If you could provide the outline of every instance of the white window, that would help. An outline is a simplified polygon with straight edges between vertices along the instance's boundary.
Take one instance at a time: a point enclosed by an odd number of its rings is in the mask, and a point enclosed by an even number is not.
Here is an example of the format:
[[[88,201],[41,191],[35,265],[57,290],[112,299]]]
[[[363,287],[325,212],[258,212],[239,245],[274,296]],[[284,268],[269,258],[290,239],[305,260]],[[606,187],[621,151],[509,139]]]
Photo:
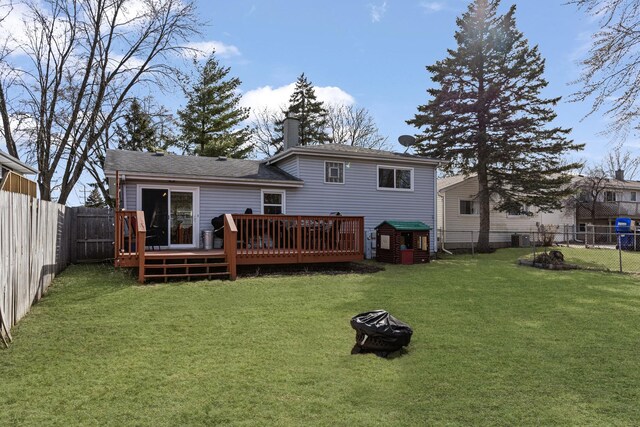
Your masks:
[[[335,162],[325,161],[325,183],[340,184],[344,184],[344,162]]]
[[[606,191],[605,194],[605,201],[608,202],[615,202],[616,200],[616,193],[612,191]]]
[[[378,166],[378,189],[405,191],[413,191],[413,168],[392,167]]]
[[[460,215],[479,215],[478,202],[474,200],[460,200],[459,209]]]
[[[630,201],[635,202],[637,201],[637,195],[636,191],[631,191],[630,194]]]
[[[283,214],[286,212],[286,196],[285,191],[275,190],[262,190],[262,213],[274,215]]]
[[[507,211],[507,216],[511,217],[518,216],[527,216],[530,214],[530,210],[528,206],[522,206],[518,209],[514,209]]]

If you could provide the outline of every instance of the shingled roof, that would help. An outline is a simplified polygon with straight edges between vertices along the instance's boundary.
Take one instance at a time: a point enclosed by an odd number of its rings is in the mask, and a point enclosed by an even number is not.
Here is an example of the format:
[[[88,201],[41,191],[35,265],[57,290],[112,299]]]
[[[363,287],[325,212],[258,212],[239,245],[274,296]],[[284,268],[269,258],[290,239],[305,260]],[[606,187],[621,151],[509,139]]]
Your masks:
[[[445,161],[406,153],[400,153],[384,150],[373,149],[342,144],[319,144],[321,145],[296,146],[276,155],[269,159],[269,163],[273,164],[290,156],[295,154],[306,155],[320,155],[349,157],[378,159],[393,160],[406,162],[435,164],[446,163]]]
[[[192,178],[196,179],[203,178],[211,179],[215,178],[230,179],[244,181],[272,181],[296,183],[302,184],[301,180],[287,173],[275,166],[267,165],[264,161],[215,157],[185,156],[167,153],[163,154],[145,152],[121,150],[107,150],[105,165],[105,174],[114,175],[116,171],[126,174],[138,174],[161,175],[171,177]]]

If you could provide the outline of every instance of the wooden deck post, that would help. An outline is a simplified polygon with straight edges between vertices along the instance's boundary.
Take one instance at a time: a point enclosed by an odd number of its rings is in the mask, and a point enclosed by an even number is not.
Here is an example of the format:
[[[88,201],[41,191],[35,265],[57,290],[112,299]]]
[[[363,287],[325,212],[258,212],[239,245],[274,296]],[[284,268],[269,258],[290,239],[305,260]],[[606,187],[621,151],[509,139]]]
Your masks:
[[[228,265],[229,275],[229,279],[233,281],[237,279],[237,266],[236,262],[237,250],[237,228],[234,220],[231,214],[224,214],[224,238],[223,242],[226,261]]]
[[[114,237],[114,266],[117,267],[119,266],[119,253],[121,245],[121,242],[119,241],[121,224],[121,218],[119,214],[120,207],[119,198],[119,171],[116,171],[116,186],[115,195],[114,218],[114,228],[115,232]]]
[[[302,223],[302,217],[298,215],[297,220],[297,225],[296,242],[297,258],[297,262],[301,264],[302,258],[302,226],[301,221]]]
[[[360,249],[358,253],[364,255],[362,256],[366,255],[365,244],[365,239],[364,222],[364,218],[360,218],[359,221],[360,244]]]
[[[139,275],[138,279],[139,283],[144,283],[145,279],[145,256],[146,234],[146,227],[144,215],[144,211],[137,211],[136,220],[137,229],[136,236],[136,247],[138,255],[138,261]]]

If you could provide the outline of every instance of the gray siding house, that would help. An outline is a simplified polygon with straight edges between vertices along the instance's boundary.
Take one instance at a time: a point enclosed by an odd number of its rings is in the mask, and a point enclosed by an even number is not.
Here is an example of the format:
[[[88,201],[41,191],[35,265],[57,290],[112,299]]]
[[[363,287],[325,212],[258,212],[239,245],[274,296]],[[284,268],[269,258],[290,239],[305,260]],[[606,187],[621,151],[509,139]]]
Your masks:
[[[225,213],[244,213],[249,209],[255,214],[326,215],[338,213],[342,215],[365,216],[365,251],[368,258],[375,249],[375,226],[386,220],[420,220],[436,231],[436,172],[439,160],[398,153],[334,144],[298,147],[293,142],[281,153],[265,160],[246,160],[111,150],[107,152],[105,170],[111,188],[115,188],[115,178],[118,171],[124,204],[123,209],[144,211],[147,228],[159,227],[171,230],[160,246],[172,248],[196,248],[202,246],[201,231],[212,229],[211,219]],[[435,233],[431,238],[432,252],[436,249]],[[175,233],[175,227],[180,227],[180,233]]]

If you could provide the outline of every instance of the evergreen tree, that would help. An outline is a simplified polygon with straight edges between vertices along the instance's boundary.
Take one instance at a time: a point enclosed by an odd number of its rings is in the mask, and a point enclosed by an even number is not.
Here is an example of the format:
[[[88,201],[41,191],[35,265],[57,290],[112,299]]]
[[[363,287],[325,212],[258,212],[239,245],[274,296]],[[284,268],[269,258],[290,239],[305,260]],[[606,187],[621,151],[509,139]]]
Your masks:
[[[124,117],[124,121],[122,125],[117,123],[115,133],[118,143],[116,148],[120,149],[138,151],[155,151],[160,146],[152,118],[150,114],[144,110],[139,100],[135,97],[131,102],[128,110]]]
[[[106,207],[107,205],[101,195],[100,190],[95,186],[85,201],[85,207],[98,208]]]
[[[446,58],[427,67],[435,86],[427,92],[432,96],[427,104],[418,107],[418,113],[408,122],[424,132],[418,136],[420,154],[450,160],[449,168],[466,175],[477,174],[479,183],[478,199],[480,214],[478,250],[489,251],[490,213],[490,200],[496,201],[496,209],[503,211],[525,211],[525,206],[534,206],[544,211],[560,208],[563,200],[571,191],[567,172],[580,165],[563,162],[561,156],[571,150],[582,149],[583,145],[574,143],[566,137],[571,130],[549,125],[556,117],[553,108],[561,98],[543,98],[540,93],[548,84],[543,75],[545,63],[536,46],[531,48],[521,32],[516,29],[514,5],[503,15],[496,14],[500,0],[475,0],[457,21],[458,29],[455,34],[457,48],[449,50]]]
[[[295,117],[299,120],[299,145],[309,145],[329,143],[330,139],[326,131],[327,125],[327,118],[328,112],[324,106],[323,102],[317,100],[314,85],[308,80],[303,72],[298,78],[295,85],[294,91],[290,98],[288,109],[282,114],[286,117],[287,115]],[[283,126],[284,118],[276,124],[276,132],[279,136],[274,141],[278,151],[282,151],[283,133]]]
[[[242,122],[248,118],[250,109],[239,107],[241,97],[236,91],[242,83],[238,77],[228,78],[230,68],[220,66],[213,53],[202,66],[194,61],[197,74],[195,78],[185,77],[184,93],[187,99],[187,103],[184,109],[179,111],[181,135],[184,142],[196,148],[198,154],[206,156],[225,156],[237,158],[245,158],[251,152],[250,133],[248,126],[242,126]]]

